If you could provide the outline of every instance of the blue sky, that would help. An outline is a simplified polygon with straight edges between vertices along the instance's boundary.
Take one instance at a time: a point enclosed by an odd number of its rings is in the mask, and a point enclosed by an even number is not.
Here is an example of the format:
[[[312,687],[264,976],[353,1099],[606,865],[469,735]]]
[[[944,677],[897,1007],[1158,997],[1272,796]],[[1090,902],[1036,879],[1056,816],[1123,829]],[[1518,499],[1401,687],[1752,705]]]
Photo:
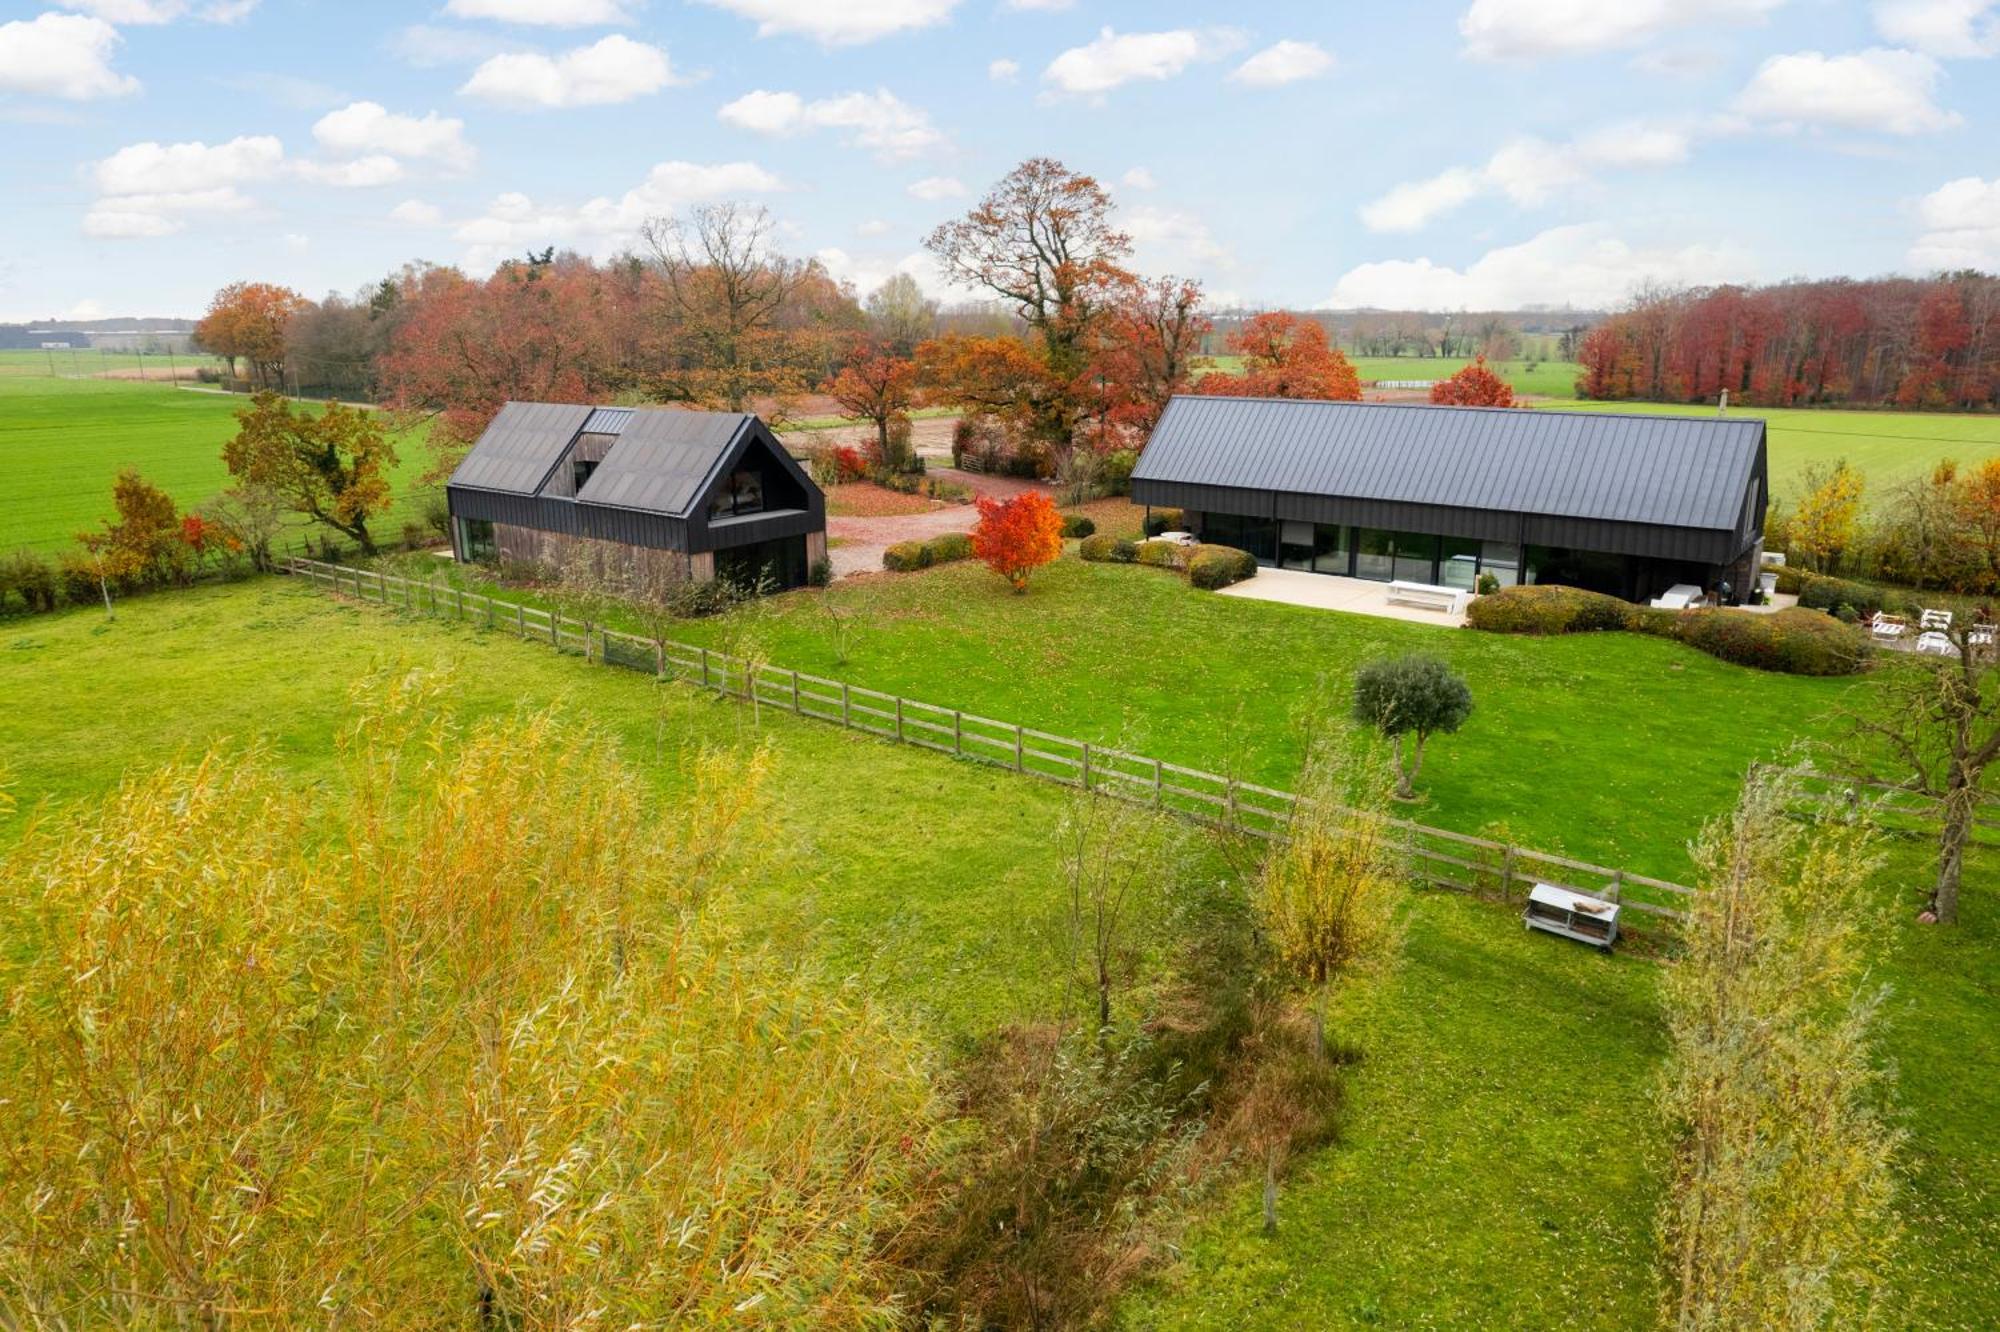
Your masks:
[[[216,286],[242,277],[283,282],[311,294],[352,289],[413,258],[485,270],[500,258],[551,243],[603,255],[627,246],[643,218],[721,196],[766,203],[789,250],[816,255],[864,290],[900,268],[937,287],[920,238],[1026,155],[1051,154],[1109,184],[1146,270],[1198,275],[1222,303],[1465,307],[1610,303],[1646,280],[1686,283],[2000,265],[2000,0],[1449,0],[1403,3],[1127,4],[1065,0],[442,0],[410,5],[304,0],[54,0],[0,8],[0,164],[11,241],[0,261],[0,318],[199,312]]]

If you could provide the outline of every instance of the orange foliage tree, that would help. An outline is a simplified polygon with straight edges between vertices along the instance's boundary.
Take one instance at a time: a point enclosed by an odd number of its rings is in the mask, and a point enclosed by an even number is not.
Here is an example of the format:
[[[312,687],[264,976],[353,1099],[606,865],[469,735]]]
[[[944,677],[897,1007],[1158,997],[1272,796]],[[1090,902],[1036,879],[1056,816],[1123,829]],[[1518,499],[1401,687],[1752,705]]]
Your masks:
[[[281,381],[286,350],[286,328],[293,317],[311,303],[291,289],[267,283],[237,282],[218,290],[205,316],[196,325],[192,335],[195,346],[217,355],[249,362],[252,380],[260,384]]]
[[[982,495],[977,501],[980,518],[972,533],[974,552],[986,565],[1009,582],[1017,594],[1026,592],[1028,576],[1033,570],[1057,559],[1061,553],[1061,517],[1054,503],[1040,491],[1027,491],[1003,503]]]
[[[1357,401],[1361,398],[1359,376],[1345,356],[1329,344],[1324,327],[1316,320],[1285,312],[1269,312],[1252,317],[1225,339],[1226,350],[1245,359],[1244,373],[1237,375],[1214,372],[1204,375],[1195,386],[1199,393],[1230,396]]]
[[[94,566],[102,578],[124,587],[186,580],[196,551],[189,541],[190,532],[171,497],[130,468],[120,471],[112,491],[117,518],[100,531],[80,533],[77,539],[93,557]]]
[[[1511,385],[1487,367],[1485,355],[1480,355],[1448,378],[1434,383],[1430,391],[1430,401],[1434,404],[1467,406],[1512,407],[1516,405]]]
[[[856,347],[851,361],[826,384],[825,391],[848,415],[869,421],[876,429],[873,461],[880,466],[894,467],[900,464],[907,447],[908,412],[914,404],[918,369],[915,362],[864,342]]]

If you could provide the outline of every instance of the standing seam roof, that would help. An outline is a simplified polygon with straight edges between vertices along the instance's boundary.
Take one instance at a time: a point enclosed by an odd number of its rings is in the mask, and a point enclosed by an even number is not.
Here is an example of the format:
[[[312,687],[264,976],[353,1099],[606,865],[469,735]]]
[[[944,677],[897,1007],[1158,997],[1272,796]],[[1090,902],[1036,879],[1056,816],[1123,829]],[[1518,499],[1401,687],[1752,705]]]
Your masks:
[[[448,485],[533,497],[579,433],[614,433],[619,437],[574,499],[578,502],[685,517],[698,500],[701,488],[753,417],[745,413],[697,412],[666,409],[595,408],[585,405],[509,402],[500,411],[454,472]]]
[[[1134,470],[1133,479],[1717,530],[1736,529],[1764,435],[1764,422],[1753,418],[1719,419],[1393,404],[1181,396],[1172,399]]]

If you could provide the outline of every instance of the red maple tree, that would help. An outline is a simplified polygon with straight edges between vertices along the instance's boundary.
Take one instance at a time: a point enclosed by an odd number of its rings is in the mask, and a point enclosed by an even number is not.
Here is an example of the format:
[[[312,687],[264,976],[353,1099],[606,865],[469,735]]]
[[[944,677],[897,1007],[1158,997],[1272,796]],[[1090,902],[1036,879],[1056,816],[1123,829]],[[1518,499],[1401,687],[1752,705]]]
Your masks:
[[[850,362],[826,384],[825,391],[848,415],[868,421],[875,427],[875,438],[870,452],[876,465],[893,466],[901,461],[892,433],[899,423],[907,424],[909,411],[915,402],[917,368],[914,361],[893,355],[881,348],[860,342],[852,349]]]
[[[1053,502],[1040,491],[1028,491],[1004,502],[983,496],[976,501],[980,518],[972,533],[974,554],[996,573],[1006,579],[1017,594],[1026,592],[1028,576],[1033,570],[1057,559],[1061,553],[1061,516]]]
[[[1285,312],[1269,312],[1252,317],[1225,339],[1227,351],[1245,358],[1244,372],[1236,376],[1214,371],[1203,376],[1194,387],[1198,393],[1228,396],[1357,401],[1361,398],[1359,376],[1345,356],[1329,344],[1324,327],[1316,320]]]
[[[1448,378],[1434,383],[1430,391],[1430,400],[1433,404],[1466,406],[1513,407],[1516,403],[1511,385],[1487,367],[1485,357],[1480,355]]]

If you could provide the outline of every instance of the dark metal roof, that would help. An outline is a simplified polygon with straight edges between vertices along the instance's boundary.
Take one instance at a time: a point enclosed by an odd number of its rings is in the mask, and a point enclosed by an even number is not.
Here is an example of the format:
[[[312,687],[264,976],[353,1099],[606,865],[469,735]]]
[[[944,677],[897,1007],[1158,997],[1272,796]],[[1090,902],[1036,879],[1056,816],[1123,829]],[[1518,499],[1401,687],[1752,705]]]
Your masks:
[[[1733,532],[1743,517],[1748,483],[1762,472],[1763,420],[1392,404],[1180,396],[1172,399],[1133,472],[1136,499],[1146,483],[1204,486]]]
[[[512,402],[506,403],[453,473],[450,484],[506,493],[531,495],[536,492],[592,410],[582,405]]]
[[[634,416],[634,409],[600,407],[592,410],[582,429],[584,433],[620,434]]]
[[[747,414],[660,410],[635,411],[617,440],[576,497],[581,503],[608,505],[685,516],[740,432],[755,418]]]

